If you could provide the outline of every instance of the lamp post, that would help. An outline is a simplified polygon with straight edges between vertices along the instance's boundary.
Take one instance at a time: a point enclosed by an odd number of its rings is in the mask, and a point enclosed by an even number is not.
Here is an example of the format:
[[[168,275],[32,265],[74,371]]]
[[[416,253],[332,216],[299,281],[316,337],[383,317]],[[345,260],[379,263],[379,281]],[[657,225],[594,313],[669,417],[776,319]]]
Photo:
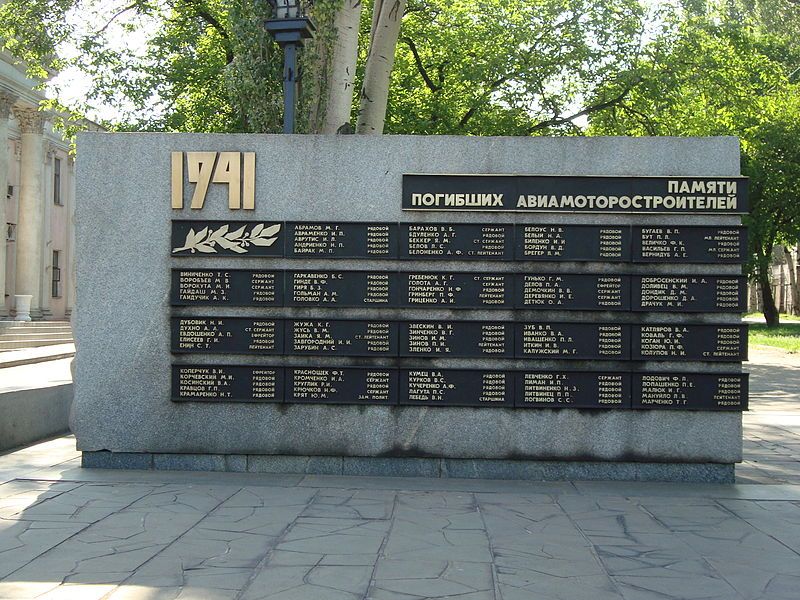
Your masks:
[[[284,122],[283,133],[294,133],[297,89],[297,50],[303,46],[305,39],[313,37],[315,27],[312,21],[305,16],[300,0],[270,0],[275,18],[267,20],[265,24],[267,30],[284,51],[283,88],[284,86]]]

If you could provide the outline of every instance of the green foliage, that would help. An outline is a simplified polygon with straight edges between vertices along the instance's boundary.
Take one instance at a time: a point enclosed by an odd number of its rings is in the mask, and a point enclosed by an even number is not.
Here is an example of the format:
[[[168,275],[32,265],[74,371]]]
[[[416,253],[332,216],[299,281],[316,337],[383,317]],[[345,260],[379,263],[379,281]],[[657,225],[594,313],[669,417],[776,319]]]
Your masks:
[[[53,71],[61,67],[63,63],[57,58],[56,51],[58,45],[70,36],[72,30],[66,23],[66,14],[75,0],[40,0],[35,2],[26,0],[10,0],[0,5],[0,47],[28,63],[28,75],[35,79],[44,79]]]
[[[729,0],[733,5],[738,7],[740,13],[751,22],[753,26],[762,33],[768,34],[778,37],[788,44],[797,47],[800,43],[800,4],[795,0]]]
[[[751,273],[768,272],[772,249],[775,244],[796,244],[800,237],[800,152],[800,85],[789,85],[779,92],[767,95],[758,100],[761,119],[743,133],[743,172],[751,177],[751,213],[747,221],[753,259],[750,266]]]
[[[755,34],[751,29],[740,24],[727,22],[720,23],[705,17],[690,17],[649,45],[630,74],[640,82],[626,94],[625,100],[592,117],[590,133],[594,135],[671,135],[675,136],[740,135],[761,120],[760,98],[788,84],[792,61],[800,57],[772,38]],[[614,93],[622,90],[618,87],[605,93]]]
[[[765,312],[771,325],[779,318],[769,291],[768,275],[773,246],[777,243],[795,244],[800,234],[800,169],[800,84],[796,83],[800,58],[800,46],[781,32],[773,33],[771,25],[759,22],[745,6],[730,2],[719,8],[705,8],[703,13],[694,5],[690,13],[665,22],[665,31],[647,46],[631,72],[641,82],[628,91],[623,101],[591,117],[589,132],[596,135],[666,135],[689,136],[727,135],[740,137],[742,147],[742,172],[750,177],[750,214],[744,219],[749,228],[750,259],[746,268],[765,294]]]
[[[328,96],[327,83],[333,55],[333,46],[337,37],[334,22],[337,10],[344,0],[316,0],[313,5],[313,18],[316,28],[314,38],[307,41],[301,57],[300,102],[298,116],[297,131],[316,132],[320,130],[324,117],[324,109]]]
[[[391,133],[503,135],[547,134],[556,131],[577,132],[568,115],[599,85],[618,81],[618,75],[629,67],[639,46],[639,36],[642,25],[642,8],[635,0],[417,0],[409,4],[400,35],[391,82],[385,131]]]
[[[74,108],[83,112],[94,105],[109,105],[118,108],[119,120],[105,124],[109,129],[205,132],[277,132],[282,128],[282,53],[262,25],[272,12],[267,0],[172,0],[161,2],[143,0],[104,2],[100,0],[9,0],[0,7],[0,37],[3,47],[27,63],[31,75],[42,80],[54,69],[75,66],[92,80],[91,92],[82,105]],[[338,0],[319,0],[314,9],[323,23],[330,20]],[[55,52],[67,38],[79,47],[76,57],[55,60]],[[303,60],[306,72],[313,72],[317,45],[311,43]],[[333,35],[322,33],[320,40],[330,44]]]
[[[266,2],[227,2],[220,0],[175,0],[157,11],[142,11],[136,16],[149,18],[156,30],[147,40],[141,53],[127,49],[116,50],[104,39],[86,38],[79,64],[93,79],[93,97],[124,109],[119,129],[203,132],[259,132],[280,130],[281,52],[263,29],[263,21],[269,17],[270,9]]]
[[[579,132],[571,118],[589,96],[603,96],[594,90],[628,84],[625,78],[639,46],[643,12],[637,0],[412,0],[405,15],[392,78],[386,131],[397,133],[445,133],[511,135]],[[42,76],[42,67],[65,66],[50,59],[58,45],[69,37],[76,38],[81,52],[72,61],[94,81],[86,106],[99,102],[120,108],[121,118],[111,128],[131,130],[278,132],[282,113],[281,53],[262,27],[271,10],[265,1],[170,0],[166,2],[79,0],[10,0],[0,8],[0,38]],[[342,0],[316,0],[313,9],[318,28],[317,39],[309,45],[303,55],[302,115],[313,109],[311,99],[324,106],[324,89],[334,37],[333,16]],[[371,2],[365,5],[359,70],[363,70],[369,36]],[[137,31],[153,31],[140,45],[118,43]],[[83,31],[76,21],[107,23],[93,31]],[[601,97],[590,110],[599,110],[609,98]]]

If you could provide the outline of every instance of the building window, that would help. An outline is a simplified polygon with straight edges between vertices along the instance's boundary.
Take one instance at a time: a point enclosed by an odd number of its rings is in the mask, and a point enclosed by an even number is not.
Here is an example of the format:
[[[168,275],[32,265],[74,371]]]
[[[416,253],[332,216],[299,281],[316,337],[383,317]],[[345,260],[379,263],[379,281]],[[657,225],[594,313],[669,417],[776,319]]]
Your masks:
[[[12,223],[6,223],[6,242],[14,242],[16,234],[16,225]]]
[[[14,190],[14,186],[12,185],[8,185],[7,188],[7,199],[9,200],[13,198]]]
[[[61,271],[59,262],[60,260],[60,251],[53,251],[52,264],[52,297],[56,298],[61,297]]]
[[[54,158],[53,195],[53,200],[55,205],[63,205],[61,190],[61,158]]]

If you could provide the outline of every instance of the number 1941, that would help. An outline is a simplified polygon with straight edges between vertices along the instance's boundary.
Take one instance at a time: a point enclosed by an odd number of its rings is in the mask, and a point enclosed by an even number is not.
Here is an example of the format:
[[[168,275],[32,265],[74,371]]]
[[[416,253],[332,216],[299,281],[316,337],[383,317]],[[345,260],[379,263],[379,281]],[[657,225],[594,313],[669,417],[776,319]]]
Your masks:
[[[228,184],[228,208],[236,210],[240,209],[251,210],[255,209],[255,152],[236,152],[224,151],[222,152],[171,152],[171,205],[173,209],[182,209],[184,205],[184,161],[189,183],[195,183],[190,205],[191,209],[202,209],[211,183]]]

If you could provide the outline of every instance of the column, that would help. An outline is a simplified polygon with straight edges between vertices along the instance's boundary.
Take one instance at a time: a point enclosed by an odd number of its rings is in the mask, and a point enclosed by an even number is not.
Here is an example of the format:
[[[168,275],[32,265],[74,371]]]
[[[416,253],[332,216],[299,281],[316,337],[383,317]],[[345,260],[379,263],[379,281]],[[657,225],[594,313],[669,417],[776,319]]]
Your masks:
[[[66,191],[66,198],[68,214],[66,260],[65,268],[62,272],[65,277],[64,283],[66,298],[66,308],[65,317],[71,320],[72,313],[75,307],[76,275],[75,250],[75,160],[70,156],[67,160],[67,185],[63,187]]]
[[[52,228],[51,224],[53,205],[53,165],[56,152],[55,146],[45,140],[43,153],[44,157],[43,166],[43,192],[41,206],[41,215],[43,226],[42,251],[40,271],[40,309],[45,320],[53,315],[50,307],[52,294]]]
[[[8,220],[6,214],[6,194],[8,183],[9,157],[7,148],[9,128],[9,115],[16,98],[4,91],[0,91],[0,319],[9,316],[5,305],[6,277],[6,224]]]
[[[31,308],[31,318],[40,319],[42,315],[40,306],[41,284],[40,272],[43,246],[42,191],[42,169],[44,160],[43,137],[43,128],[46,115],[34,108],[14,108],[14,114],[18,121],[21,133],[21,148],[19,208],[17,231],[16,282],[16,295],[32,295]]]

